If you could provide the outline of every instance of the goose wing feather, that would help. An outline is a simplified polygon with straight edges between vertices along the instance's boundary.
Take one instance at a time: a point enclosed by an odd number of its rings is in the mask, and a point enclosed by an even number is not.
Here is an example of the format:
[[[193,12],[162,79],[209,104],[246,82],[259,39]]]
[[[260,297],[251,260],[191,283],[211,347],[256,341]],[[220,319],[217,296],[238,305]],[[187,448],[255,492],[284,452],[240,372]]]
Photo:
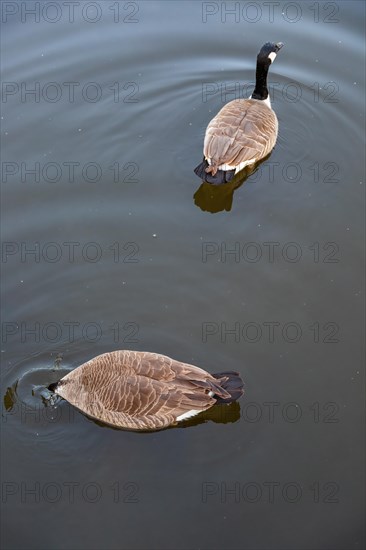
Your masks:
[[[218,166],[225,164],[232,166],[237,166],[243,162],[249,163],[265,157],[273,148],[277,139],[278,127],[278,120],[273,110],[262,101],[249,99],[238,99],[230,102],[224,106],[208,125],[205,136],[204,145],[204,156],[211,161],[211,165]]]
[[[189,364],[179,362],[163,355],[147,352],[125,351],[116,351],[98,356],[69,373],[59,383],[55,392],[88,415],[111,425],[133,429],[153,429],[162,428],[171,424],[180,416],[193,410],[203,411],[211,407],[217,401],[207,393],[212,390],[223,397],[226,392],[220,386],[220,382],[204,370]]]

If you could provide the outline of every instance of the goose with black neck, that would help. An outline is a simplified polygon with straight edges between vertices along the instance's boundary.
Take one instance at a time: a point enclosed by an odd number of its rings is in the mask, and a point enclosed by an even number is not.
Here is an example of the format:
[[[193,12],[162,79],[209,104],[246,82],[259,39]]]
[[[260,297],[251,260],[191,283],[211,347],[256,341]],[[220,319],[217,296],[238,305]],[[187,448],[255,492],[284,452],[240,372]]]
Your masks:
[[[254,164],[265,158],[272,150],[276,143],[278,132],[278,122],[277,117],[271,106],[267,83],[268,70],[275,59],[278,52],[283,46],[282,42],[275,43],[267,42],[262,47],[257,55],[256,76],[256,82],[254,91],[249,99],[237,99],[227,103],[211,121],[207,127],[204,142],[203,161],[193,170],[204,181],[215,184],[225,183],[231,181],[235,175],[249,165]]]

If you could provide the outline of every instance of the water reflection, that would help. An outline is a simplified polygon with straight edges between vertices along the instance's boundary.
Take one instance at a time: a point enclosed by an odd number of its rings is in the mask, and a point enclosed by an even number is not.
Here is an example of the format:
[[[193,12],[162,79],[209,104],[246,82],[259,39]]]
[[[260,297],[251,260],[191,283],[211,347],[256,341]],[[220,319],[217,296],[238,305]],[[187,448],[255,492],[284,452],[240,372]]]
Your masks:
[[[236,401],[231,403],[225,404],[218,404],[214,406],[210,409],[204,412],[197,416],[187,420],[175,427],[178,428],[185,428],[209,422],[210,421],[222,424],[233,423],[237,422],[240,418],[240,401]]]
[[[10,412],[12,411],[17,401],[17,389],[18,381],[17,381],[10,387],[8,387],[5,393],[3,400],[4,407],[5,411]]]

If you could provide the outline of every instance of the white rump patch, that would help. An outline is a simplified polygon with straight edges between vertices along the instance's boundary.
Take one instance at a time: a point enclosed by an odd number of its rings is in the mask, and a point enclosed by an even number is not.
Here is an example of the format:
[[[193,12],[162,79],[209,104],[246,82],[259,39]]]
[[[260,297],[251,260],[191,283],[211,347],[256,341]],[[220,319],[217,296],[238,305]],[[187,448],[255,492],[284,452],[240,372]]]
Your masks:
[[[249,165],[255,163],[257,159],[253,159],[249,161],[245,161],[241,163],[237,166],[232,166],[228,164],[223,164],[218,167],[218,170],[228,171],[233,170],[235,170],[235,173],[241,171],[244,167]],[[211,159],[206,159],[208,162],[210,166],[211,164]]]
[[[185,413],[184,413],[176,418],[176,421],[181,421],[192,417],[202,412],[201,410],[191,410]]]
[[[221,166],[217,169],[226,171],[233,170],[235,169],[235,173],[237,173],[243,169],[243,168],[256,162],[257,159],[253,159],[249,161],[245,161],[236,166],[233,166],[226,164],[221,165]]]
[[[275,59],[277,55],[275,52],[271,52],[268,56],[268,58],[271,60],[272,64]]]

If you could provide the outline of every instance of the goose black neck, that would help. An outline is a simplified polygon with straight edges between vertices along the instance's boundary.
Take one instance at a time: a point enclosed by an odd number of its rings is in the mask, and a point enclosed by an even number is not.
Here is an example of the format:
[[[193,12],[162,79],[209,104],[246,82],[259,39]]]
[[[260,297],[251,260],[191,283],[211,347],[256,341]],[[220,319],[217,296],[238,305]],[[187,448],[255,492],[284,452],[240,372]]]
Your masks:
[[[269,64],[262,60],[258,60],[256,70],[256,83],[254,91],[252,95],[253,99],[263,100],[267,99],[269,94],[267,86],[267,77],[269,68]]]

